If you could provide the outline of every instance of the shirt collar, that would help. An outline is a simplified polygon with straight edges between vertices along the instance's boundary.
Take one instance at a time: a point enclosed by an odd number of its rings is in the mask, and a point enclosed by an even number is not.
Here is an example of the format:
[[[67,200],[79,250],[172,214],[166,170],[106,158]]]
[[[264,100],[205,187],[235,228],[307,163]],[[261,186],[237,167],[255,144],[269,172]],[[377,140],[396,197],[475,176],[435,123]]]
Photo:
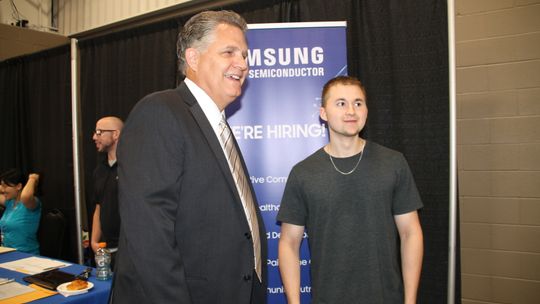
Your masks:
[[[225,111],[220,111],[215,102],[209,97],[207,93],[191,80],[186,77],[184,81],[186,85],[196,99],[215,132],[217,135],[219,128],[219,123],[224,116],[225,118]]]

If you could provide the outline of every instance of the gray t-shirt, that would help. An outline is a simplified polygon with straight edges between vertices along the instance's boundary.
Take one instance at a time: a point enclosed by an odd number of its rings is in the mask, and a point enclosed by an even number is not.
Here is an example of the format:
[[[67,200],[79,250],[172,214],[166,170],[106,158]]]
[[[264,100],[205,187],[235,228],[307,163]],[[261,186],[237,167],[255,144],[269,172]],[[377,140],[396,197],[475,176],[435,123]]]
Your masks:
[[[281,222],[305,226],[307,231],[311,257],[312,304],[333,303],[403,303],[403,287],[399,258],[399,237],[393,216],[417,210],[423,206],[408,164],[402,154],[372,142],[367,142],[363,154],[362,159],[355,171],[349,175],[343,175],[337,172],[330,161],[329,156],[322,148],[293,167],[287,182],[277,219]],[[356,165],[359,154],[348,158],[334,158],[335,165],[343,172],[348,172]]]

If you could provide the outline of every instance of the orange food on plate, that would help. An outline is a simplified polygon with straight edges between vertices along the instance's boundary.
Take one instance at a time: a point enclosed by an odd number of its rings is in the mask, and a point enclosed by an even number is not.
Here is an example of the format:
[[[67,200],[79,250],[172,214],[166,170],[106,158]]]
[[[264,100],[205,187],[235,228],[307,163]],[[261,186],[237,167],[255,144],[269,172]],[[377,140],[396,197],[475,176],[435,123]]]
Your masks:
[[[67,290],[79,290],[87,288],[88,284],[88,282],[83,280],[77,279],[76,279],[66,286]]]

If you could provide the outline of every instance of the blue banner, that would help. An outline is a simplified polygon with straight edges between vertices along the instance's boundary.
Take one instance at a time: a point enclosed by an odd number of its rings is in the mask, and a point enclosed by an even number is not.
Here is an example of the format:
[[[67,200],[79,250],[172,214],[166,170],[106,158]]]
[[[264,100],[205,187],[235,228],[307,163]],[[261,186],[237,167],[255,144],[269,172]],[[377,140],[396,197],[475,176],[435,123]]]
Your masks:
[[[347,75],[346,34],[346,22],[315,22],[306,23],[251,24],[247,34],[249,48],[248,61],[250,68],[242,97],[227,109],[228,120],[242,150],[259,203],[267,230],[268,247],[269,251],[267,264],[269,276],[268,304],[286,303],[278,266],[278,245],[280,228],[276,221],[276,217],[288,175],[293,165],[302,160],[327,143],[327,132],[325,124],[319,119],[320,97],[322,87],[328,80],[338,75]],[[310,303],[309,267],[310,263],[307,240],[302,243],[301,254],[301,285],[302,303]]]

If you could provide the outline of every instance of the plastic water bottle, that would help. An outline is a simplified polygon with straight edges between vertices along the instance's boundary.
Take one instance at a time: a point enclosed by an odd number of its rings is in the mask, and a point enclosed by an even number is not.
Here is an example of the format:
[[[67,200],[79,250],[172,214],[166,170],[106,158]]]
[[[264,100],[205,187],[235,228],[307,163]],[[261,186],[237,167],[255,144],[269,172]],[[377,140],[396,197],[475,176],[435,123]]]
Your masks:
[[[111,278],[112,274],[110,266],[111,262],[111,255],[109,251],[106,247],[106,242],[101,242],[95,256],[96,266],[96,279],[101,280],[107,280]]]

